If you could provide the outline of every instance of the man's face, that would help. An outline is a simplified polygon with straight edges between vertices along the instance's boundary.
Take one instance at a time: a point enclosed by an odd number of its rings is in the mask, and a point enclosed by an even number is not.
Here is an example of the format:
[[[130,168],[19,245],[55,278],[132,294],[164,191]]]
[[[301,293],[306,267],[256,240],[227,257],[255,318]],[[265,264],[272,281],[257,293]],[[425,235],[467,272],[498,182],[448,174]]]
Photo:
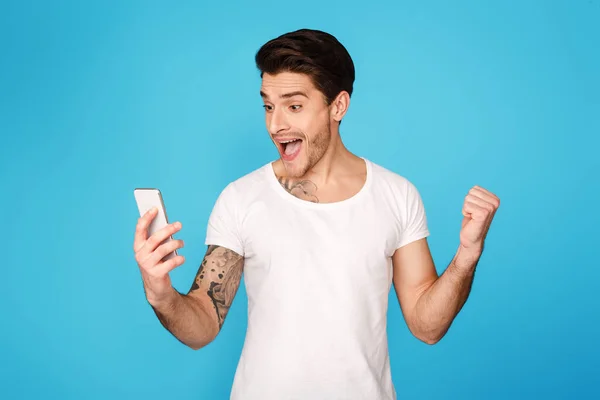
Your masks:
[[[307,75],[297,73],[283,72],[275,75],[263,74],[261,92],[266,113],[266,125],[270,135],[279,152],[284,166],[289,177],[301,177],[322,158],[327,150],[331,139],[330,118],[330,109],[326,104],[324,96],[313,84],[311,80]]]

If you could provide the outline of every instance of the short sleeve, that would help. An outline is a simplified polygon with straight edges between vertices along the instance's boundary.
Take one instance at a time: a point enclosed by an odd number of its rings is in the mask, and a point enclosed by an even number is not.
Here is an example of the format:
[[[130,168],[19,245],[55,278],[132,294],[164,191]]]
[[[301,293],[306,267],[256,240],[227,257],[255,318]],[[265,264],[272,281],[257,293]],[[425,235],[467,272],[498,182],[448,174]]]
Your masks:
[[[240,200],[231,183],[219,195],[214,205],[208,221],[205,243],[207,245],[217,245],[232,250],[240,255],[244,256],[244,249],[240,234],[238,221]]]
[[[407,181],[405,204],[403,208],[404,224],[396,248],[402,247],[412,242],[429,236],[427,218],[423,202],[419,192],[415,186],[409,181]]]

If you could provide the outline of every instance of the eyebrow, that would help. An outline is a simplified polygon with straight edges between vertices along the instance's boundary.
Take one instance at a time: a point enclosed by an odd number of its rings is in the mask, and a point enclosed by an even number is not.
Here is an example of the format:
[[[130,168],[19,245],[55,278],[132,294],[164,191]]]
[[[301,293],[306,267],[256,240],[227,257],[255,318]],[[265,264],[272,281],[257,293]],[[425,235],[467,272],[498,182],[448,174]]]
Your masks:
[[[307,98],[308,98],[308,96],[305,92],[301,91],[294,91],[292,92],[284,93],[279,96],[281,99],[290,98],[296,96],[303,96]],[[260,92],[260,96],[263,98],[268,98],[269,96],[261,90]]]

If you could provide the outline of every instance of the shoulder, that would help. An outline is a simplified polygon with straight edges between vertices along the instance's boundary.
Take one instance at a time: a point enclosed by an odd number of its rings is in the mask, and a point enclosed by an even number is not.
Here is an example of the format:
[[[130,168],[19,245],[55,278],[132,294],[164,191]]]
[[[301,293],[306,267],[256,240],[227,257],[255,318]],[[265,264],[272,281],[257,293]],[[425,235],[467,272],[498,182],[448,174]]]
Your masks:
[[[380,192],[389,192],[395,196],[400,196],[405,197],[413,194],[418,193],[417,189],[414,183],[405,176],[388,168],[374,162],[370,162],[373,176],[373,185],[375,189]]]
[[[390,221],[394,221],[397,230],[398,240],[395,248],[398,248],[408,243],[416,238],[420,238],[428,235],[427,221],[424,203],[418,190],[414,183],[405,176],[382,166],[372,163],[373,179],[373,193],[380,205],[380,209],[388,211],[392,217]]]
[[[267,181],[268,168],[270,167],[270,163],[258,167],[253,170],[226,184],[220,193],[219,199],[223,201],[234,202],[236,205],[241,206],[249,201],[262,192]]]

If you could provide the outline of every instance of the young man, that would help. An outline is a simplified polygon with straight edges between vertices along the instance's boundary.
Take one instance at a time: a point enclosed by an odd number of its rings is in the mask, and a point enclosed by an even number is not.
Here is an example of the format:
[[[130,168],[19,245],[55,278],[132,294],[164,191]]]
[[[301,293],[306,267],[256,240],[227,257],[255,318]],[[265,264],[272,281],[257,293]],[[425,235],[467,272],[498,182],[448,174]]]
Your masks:
[[[438,278],[426,239],[429,234],[423,203],[415,186],[405,178],[347,150],[340,137],[339,126],[349,108],[354,78],[354,65],[347,51],[334,37],[321,31],[299,30],[269,41],[258,52],[255,59],[262,76],[261,90],[268,132],[281,157],[232,182],[222,191],[209,218],[206,241],[208,249],[190,291],[184,295],[172,288],[168,272],[184,262],[183,256],[161,263],[163,256],[184,245],[180,239],[159,246],[162,241],[182,228],[178,222],[147,238],[147,228],[155,212],[139,218],[134,246],[147,298],[164,327],[185,344],[197,350],[210,343],[220,331],[240,283],[243,270],[249,305],[248,329],[231,394],[231,399],[346,399],[396,399],[391,377],[386,331],[388,295],[393,283],[406,323],[415,337],[430,345],[438,342],[445,334],[469,295],[475,269],[483,250],[485,237],[500,200],[492,193],[475,185],[466,196],[456,255],[443,274]]]

